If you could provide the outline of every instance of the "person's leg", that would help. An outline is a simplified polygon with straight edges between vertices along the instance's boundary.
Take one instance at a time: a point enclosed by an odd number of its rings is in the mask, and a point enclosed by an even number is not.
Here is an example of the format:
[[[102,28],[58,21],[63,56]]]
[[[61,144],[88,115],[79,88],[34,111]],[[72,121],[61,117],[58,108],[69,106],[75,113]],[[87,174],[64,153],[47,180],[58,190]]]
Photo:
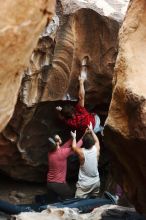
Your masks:
[[[84,107],[85,97],[85,93],[84,82],[87,78],[87,66],[88,58],[86,57],[84,57],[82,62],[82,66],[79,78],[79,103],[78,101],[79,105],[82,105],[80,106]]]
[[[76,198],[87,198],[88,196],[87,192],[82,189],[82,188],[78,186],[76,190],[75,197]]]
[[[95,188],[94,185],[88,186],[83,186],[85,187],[78,185],[78,182],[76,186],[77,187],[75,195],[75,198],[86,198],[90,197],[90,195],[94,188]]]
[[[118,197],[122,197],[123,193],[123,191],[121,187],[119,186],[121,185],[117,185],[116,188],[116,194]]]
[[[1,211],[8,214],[18,214],[22,212],[28,212],[33,211],[29,205],[25,206],[25,205],[20,206],[18,205],[12,204],[6,201],[0,200],[0,211]]]
[[[58,195],[61,199],[66,200],[64,199],[69,199],[74,197],[74,193],[68,185],[69,184],[63,183],[49,183],[51,188],[56,195]]]
[[[92,196],[95,197],[99,196],[100,185],[100,181],[98,181],[98,182],[91,185],[82,187],[77,184],[77,188],[75,196],[75,198],[87,198]]]
[[[53,183],[49,183],[48,181],[47,185],[48,193],[47,192],[49,203],[57,202],[58,200],[58,196],[56,192],[54,190],[52,186]]]
[[[103,135],[103,133],[104,127],[100,125],[100,119],[98,115],[96,113],[95,118],[95,124],[94,129],[93,129],[95,133],[100,132],[101,132],[102,137]]]
[[[100,181],[98,182],[92,186],[90,195],[93,197],[98,197],[99,196],[100,186]]]

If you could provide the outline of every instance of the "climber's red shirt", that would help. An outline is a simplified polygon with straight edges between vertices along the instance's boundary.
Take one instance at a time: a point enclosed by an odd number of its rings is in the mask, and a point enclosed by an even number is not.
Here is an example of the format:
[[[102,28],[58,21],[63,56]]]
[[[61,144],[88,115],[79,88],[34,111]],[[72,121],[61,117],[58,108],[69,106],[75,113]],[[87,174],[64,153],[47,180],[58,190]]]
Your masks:
[[[67,163],[67,157],[72,154],[73,154],[73,152],[71,148],[72,141],[71,139],[68,141],[63,145],[55,151],[50,153],[48,153],[48,162],[49,170],[47,176],[47,181],[50,182],[65,183],[66,181]],[[81,147],[83,143],[81,139],[77,144],[77,147]]]
[[[91,121],[94,129],[95,123],[95,114],[91,113],[88,112],[85,108],[86,107],[83,107],[78,104],[75,107],[75,111],[74,115],[75,114],[74,118],[68,119],[64,119],[65,123],[74,131],[75,130],[79,130],[84,133],[86,129],[90,123]]]

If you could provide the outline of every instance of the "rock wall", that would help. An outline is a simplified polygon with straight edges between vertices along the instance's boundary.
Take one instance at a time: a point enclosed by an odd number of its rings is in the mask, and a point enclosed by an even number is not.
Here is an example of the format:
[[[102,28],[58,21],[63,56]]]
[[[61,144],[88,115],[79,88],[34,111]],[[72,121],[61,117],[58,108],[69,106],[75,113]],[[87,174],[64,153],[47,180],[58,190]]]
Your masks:
[[[9,175],[18,179],[23,179],[31,181],[46,181],[47,159],[47,138],[56,133],[63,134],[64,140],[69,138],[69,130],[60,123],[57,118],[54,110],[56,105],[62,103],[61,99],[68,93],[72,99],[77,99],[78,93],[78,76],[81,68],[80,63],[84,55],[88,55],[90,59],[88,78],[86,85],[86,104],[89,110],[95,110],[102,116],[106,117],[111,96],[113,70],[117,52],[117,37],[120,23],[107,17],[102,16],[90,9],[81,9],[70,15],[64,15],[59,4],[57,11],[60,21],[60,25],[56,35],[48,35],[42,34],[34,51],[31,57],[30,63],[24,74],[19,98],[16,106],[14,115],[7,126],[1,134],[0,143],[1,150],[0,163],[0,169]]]
[[[81,9],[74,14],[66,16],[64,18],[64,22],[56,38],[56,44],[51,69],[50,67],[46,85],[42,97],[42,101],[54,100],[58,100],[63,98],[64,94],[68,93],[73,98],[77,98],[78,94],[78,77],[80,73],[81,66],[80,65],[83,56],[88,55],[90,59],[88,79],[87,87],[86,92],[87,103],[90,103],[92,98],[92,104],[95,103],[94,105],[98,104],[102,104],[109,103],[111,92],[112,77],[113,69],[117,52],[117,35],[119,28],[118,23],[110,19],[101,16],[92,10],[90,9]],[[91,48],[91,44],[94,49]]]
[[[54,11],[55,1],[23,1],[21,0],[9,1],[1,3],[2,13],[1,11],[0,48],[1,55],[0,66],[0,102],[1,106],[0,113],[0,130],[3,130],[0,135],[0,169],[9,175],[18,179],[23,179],[31,181],[44,181],[47,169],[47,140],[48,136],[58,133],[64,133],[68,137],[68,129],[58,123],[54,109],[58,105],[68,92],[72,99],[77,99],[78,83],[78,76],[81,68],[80,63],[84,55],[88,55],[89,59],[88,80],[85,85],[86,93],[86,104],[89,110],[96,110],[97,113],[107,115],[107,108],[104,113],[104,106],[108,107],[111,97],[113,79],[113,93],[108,117],[105,128],[105,141],[110,150],[113,164],[113,174],[116,180],[123,188],[131,202],[133,203],[139,212],[146,214],[146,192],[145,187],[146,177],[145,170],[146,164],[145,160],[146,130],[146,100],[145,47],[146,31],[145,27],[146,19],[146,5],[144,0],[132,0],[128,11],[119,35],[119,52],[116,64],[114,78],[113,77],[113,70],[117,53],[117,36],[119,28],[119,20],[121,23],[121,16],[117,15],[117,7],[122,16],[125,4],[121,3],[116,7],[116,1],[107,0],[100,8],[94,0],[92,3],[87,0],[81,1],[68,1],[62,0],[64,13],[60,10],[61,16],[59,13],[60,25],[57,33],[54,37],[47,36],[43,36],[45,40],[39,40],[37,47],[34,51],[29,64],[28,60],[31,55],[32,50],[35,46],[40,32]],[[19,99],[17,100],[20,87],[23,75],[24,76]],[[29,66],[25,73],[23,71],[26,66]],[[15,107],[15,112],[11,120],[10,119],[13,113]],[[109,11],[106,10],[107,2]],[[9,124],[5,127],[9,120]]]
[[[54,51],[55,45],[55,40],[56,34],[59,24],[59,20],[58,16],[53,16],[52,20],[48,23],[45,29],[41,35],[39,37],[38,43],[36,47],[31,56],[29,65],[28,66],[25,70],[23,76],[23,78],[20,93],[20,98],[21,100],[26,106],[30,107],[38,103],[39,103],[45,84],[48,74],[49,67],[51,66],[52,59]]]
[[[118,0],[120,1],[114,0],[101,0],[103,1],[97,0],[91,0],[93,1],[87,0],[61,0],[64,12],[66,14],[74,13],[75,12],[81,8],[88,8],[93,10],[103,16],[109,17],[117,21],[122,22],[126,12],[129,1],[130,0]]]
[[[15,106],[17,100],[18,94],[20,88],[24,67],[28,65],[28,62],[33,49],[36,45],[38,37],[43,28],[48,20],[51,18],[55,8],[55,0],[41,0],[37,1],[29,0],[25,1],[21,0],[17,0],[13,1],[9,0],[0,3],[1,8],[2,10],[0,16],[0,52],[1,56],[0,63],[0,107],[0,131],[5,128],[5,127],[12,116]]]
[[[146,180],[146,174],[145,170],[146,164],[146,152],[145,148],[146,144],[146,69],[145,65],[146,53],[145,55],[146,47],[145,43],[146,37],[146,12],[145,14],[146,4],[144,0],[139,1],[137,0],[132,0],[123,24],[120,30],[119,39],[119,52],[115,68],[114,82],[112,98],[107,121],[106,120],[105,135],[105,139],[112,153],[113,169],[113,173],[117,181],[121,184],[129,199],[135,206],[139,212],[146,214],[146,190],[145,186]]]

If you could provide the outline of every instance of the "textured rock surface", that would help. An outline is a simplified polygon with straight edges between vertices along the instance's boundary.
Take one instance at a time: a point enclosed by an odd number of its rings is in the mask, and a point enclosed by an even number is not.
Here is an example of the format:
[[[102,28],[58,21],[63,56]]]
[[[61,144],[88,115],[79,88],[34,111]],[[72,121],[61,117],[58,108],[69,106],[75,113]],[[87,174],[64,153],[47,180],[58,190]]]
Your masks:
[[[24,73],[24,76],[21,87],[20,97],[23,103],[30,107],[37,103],[39,103],[45,83],[48,73],[49,65],[51,65],[53,53],[54,53],[55,42],[56,32],[58,28],[59,24],[59,20],[58,16],[54,16],[51,21],[50,21],[42,34],[40,35],[37,46],[33,52],[31,57],[29,66],[27,68]]]
[[[89,82],[94,85],[87,86],[92,94],[94,89],[94,93],[98,90],[99,97],[94,97],[97,99],[106,99],[100,90],[102,90],[103,84],[107,84],[107,91],[104,91],[107,96],[108,103],[111,92],[108,91],[109,87],[108,82],[111,86],[111,81],[110,79],[112,75],[114,62],[116,55],[116,44],[114,45],[117,35],[117,31],[116,22],[98,15],[91,10],[84,10],[84,12],[74,13],[76,14],[72,16],[68,14],[75,12],[81,8],[90,8],[102,15],[117,19],[113,16],[117,14],[122,20],[127,7],[128,0],[122,1],[110,1],[110,0],[102,2],[90,1],[74,1],[62,0],[63,9],[63,13],[68,15],[62,17],[61,6],[58,6],[57,13],[59,9],[60,26],[54,43],[49,39],[51,44],[55,45],[55,49],[52,64],[49,57],[49,64],[45,59],[43,50],[40,51],[40,45],[36,48],[34,52],[37,53],[37,60],[32,61],[33,63],[33,70],[27,71],[29,76],[31,79],[25,78],[27,98],[29,102],[23,99],[23,102],[29,106],[38,102],[41,96],[40,91],[42,92],[40,86],[44,88],[46,80],[42,75],[46,76],[48,70],[48,79],[42,99],[42,101],[62,99],[64,95],[67,91],[69,86],[69,80],[71,86],[77,83],[77,75],[79,74],[80,66],[79,62],[81,61],[83,55],[88,54],[90,57],[90,72],[96,72],[100,89],[96,88],[90,76]],[[39,60],[42,60],[45,66],[44,70],[38,66]],[[101,58],[97,55],[95,55],[97,47],[98,54],[102,54]],[[94,45],[96,49],[91,50],[90,44]],[[43,81],[43,83],[38,85],[38,81]],[[90,23],[89,21],[88,16],[92,17]],[[70,91],[73,97],[75,92]],[[60,85],[56,90],[56,84]],[[45,43],[45,38],[41,40]],[[102,76],[104,71],[106,76]],[[98,27],[100,33],[98,35]],[[31,92],[29,89],[31,84]],[[25,93],[21,96],[25,97]],[[94,38],[97,39],[94,43]],[[103,77],[107,79],[100,79]],[[103,10],[100,10],[102,6]],[[47,47],[48,52],[53,53],[49,51]],[[30,72],[32,76],[30,77]],[[110,40],[108,37],[109,34]]]
[[[80,61],[84,55],[89,55],[90,59],[88,78],[88,82],[86,82],[86,103],[91,110],[95,110],[100,114],[107,115],[107,111],[111,96],[112,80],[113,69],[117,52],[117,36],[119,28],[118,22],[112,20],[101,16],[91,9],[82,9],[71,15],[62,15],[59,7],[60,26],[55,40],[53,32],[53,36],[43,36],[43,42],[41,37],[31,59],[29,70],[26,70],[21,89],[21,103],[19,99],[13,117],[5,130],[1,133],[0,144],[1,149],[0,168],[11,176],[16,178],[28,180],[45,181],[47,157],[47,137],[56,133],[64,134],[64,140],[68,136],[69,132],[56,118],[55,105],[61,102],[48,102],[60,99],[68,92],[72,98],[77,98],[78,84],[78,77],[80,70]],[[48,101],[43,103],[39,100]]]
[[[55,209],[51,208],[42,212],[43,213],[22,213],[19,215],[11,218],[12,220],[16,219],[17,220],[29,220],[33,219],[44,220],[53,220],[51,219],[58,220],[72,220],[70,219],[79,220],[86,220],[90,219],[95,220],[114,220],[112,219],[120,220],[124,220],[128,219],[135,220],[144,220],[144,218],[135,212],[135,210],[131,208],[126,208],[114,205],[106,205],[95,209],[93,212],[86,214],[81,215],[75,210],[67,208],[61,209]]]
[[[80,61],[84,55],[88,55],[90,59],[88,74],[88,80],[86,84],[86,104],[94,109],[99,113],[103,113],[103,108],[100,112],[98,107],[108,105],[110,101],[113,70],[117,49],[117,42],[118,24],[116,20],[121,21],[123,12],[128,1],[114,1],[108,0],[100,7],[101,1],[92,1],[84,0],[78,1],[62,0],[63,7],[65,15],[61,15],[60,26],[56,38],[45,36],[44,41],[40,41],[31,59],[29,70],[25,72],[25,76],[23,80],[21,92],[21,99],[17,103],[14,115],[7,127],[0,135],[0,169],[15,178],[40,181],[45,178],[47,156],[47,137],[61,131],[67,134],[66,128],[59,124],[54,111],[55,105],[59,103],[49,102],[38,104],[41,101],[52,101],[62,99],[66,93],[70,94],[71,98],[77,98],[78,85],[77,80],[80,70]],[[146,21],[145,8],[145,1],[132,0],[130,7],[123,25],[120,32],[120,46],[119,53],[115,70],[113,93],[109,116],[106,122],[105,135],[106,142],[110,149],[113,163],[113,173],[117,181],[123,188],[129,198],[135,205],[138,211],[146,214],[146,192],[145,187],[146,177],[145,170],[146,164],[145,160],[146,130],[146,100],[145,45],[146,34],[145,25]],[[28,62],[28,58],[31,54],[32,49],[36,43],[37,37],[47,19],[47,14],[45,8],[48,7],[47,1],[34,1],[22,2],[17,0],[0,3],[3,9],[1,14],[0,45],[1,58],[0,83],[0,102],[1,106],[0,115],[0,129],[3,129],[12,115],[17,98],[22,78],[22,70]],[[115,8],[119,10],[122,7],[119,15],[117,15]],[[50,1],[51,5],[49,9],[55,5]],[[9,20],[10,16],[14,16],[14,19]],[[107,18],[107,15],[115,20]],[[28,109],[23,103],[30,107]],[[14,11],[19,14],[13,14]],[[71,11],[75,13],[70,15]]]
[[[106,122],[105,137],[108,145],[112,152],[113,160],[113,169],[114,175],[119,183],[121,184],[127,195],[138,211],[146,214],[146,190],[145,186],[146,180],[146,174],[145,170],[146,164],[146,152],[145,148],[146,144],[146,71],[145,62],[146,56],[145,52],[146,48],[145,42],[146,38],[146,12],[145,14],[146,5],[144,0],[139,1],[137,0],[133,0],[127,14],[119,34],[120,41],[119,48],[119,52],[115,68],[114,87],[108,118]],[[118,174],[120,169],[120,175]]]
[[[110,17],[113,19],[120,21],[122,21],[125,15],[126,9],[127,11],[127,6],[129,2],[129,0],[61,0],[63,6],[64,12],[65,14],[69,14],[76,11],[77,10],[81,8],[89,8],[94,10],[98,13],[102,15]]]
[[[55,1],[49,0],[48,1],[42,0],[37,1],[29,0],[25,1],[21,0],[17,0],[13,1],[10,0],[6,1],[1,1],[0,5],[2,10],[0,16],[0,52],[1,56],[0,63],[0,106],[0,131],[4,128],[12,116],[17,99],[21,83],[22,75],[22,71],[28,63],[30,56],[36,44],[39,35],[46,23],[47,19],[54,13],[55,5]]]
[[[55,102],[41,104],[37,107],[28,108],[19,101],[16,106],[16,110],[14,115],[10,122],[6,128],[1,134],[0,143],[1,148],[0,153],[0,168],[11,176],[20,179],[24,179],[30,181],[34,180],[39,182],[46,180],[47,162],[47,151],[48,153],[47,144],[47,138],[52,135],[56,133],[60,133],[60,129],[62,132],[66,132],[66,128],[62,125],[60,125],[58,120],[56,120],[56,115],[54,110],[55,108]]]
[[[92,105],[95,101],[95,105],[99,104],[109,103],[111,91],[111,86],[113,70],[114,65],[117,52],[117,36],[119,28],[118,23],[110,19],[102,17],[94,11],[89,9],[81,9],[74,14],[70,15],[64,17],[64,21],[62,27],[58,33],[56,40],[56,44],[52,63],[52,67],[49,69],[49,73],[47,81],[42,98],[42,101],[55,100],[62,99],[65,93],[69,93],[72,98],[77,98],[78,84],[78,76],[80,72],[80,63],[83,56],[88,55],[90,59],[89,69],[88,80],[86,92],[87,103],[90,103],[92,98]]]

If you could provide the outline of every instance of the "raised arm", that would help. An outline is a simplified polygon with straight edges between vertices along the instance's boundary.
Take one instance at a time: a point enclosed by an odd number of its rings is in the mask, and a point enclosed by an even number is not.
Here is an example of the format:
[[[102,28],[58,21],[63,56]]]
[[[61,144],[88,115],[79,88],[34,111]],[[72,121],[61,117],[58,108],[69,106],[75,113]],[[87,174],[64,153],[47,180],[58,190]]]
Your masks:
[[[91,130],[91,133],[95,142],[95,146],[96,144],[99,149],[100,149],[100,146],[98,138],[94,132],[95,131]]]
[[[93,129],[92,124],[90,121],[90,125],[88,127],[89,133],[90,131],[95,142],[95,145],[97,148],[99,154],[100,149],[100,145],[99,140]]]
[[[76,130],[75,132],[71,132],[72,140],[72,150],[78,155],[80,162],[81,166],[84,162],[84,156],[81,148],[77,147],[76,138]]]
[[[78,102],[80,106],[84,107],[85,99],[85,94],[84,83],[84,79],[80,78],[79,79],[79,102]]]
[[[82,63],[82,67],[81,72],[79,78],[79,105],[83,107],[84,107],[85,97],[85,95],[84,82],[87,78],[87,58],[85,58],[87,57],[83,58]]]

